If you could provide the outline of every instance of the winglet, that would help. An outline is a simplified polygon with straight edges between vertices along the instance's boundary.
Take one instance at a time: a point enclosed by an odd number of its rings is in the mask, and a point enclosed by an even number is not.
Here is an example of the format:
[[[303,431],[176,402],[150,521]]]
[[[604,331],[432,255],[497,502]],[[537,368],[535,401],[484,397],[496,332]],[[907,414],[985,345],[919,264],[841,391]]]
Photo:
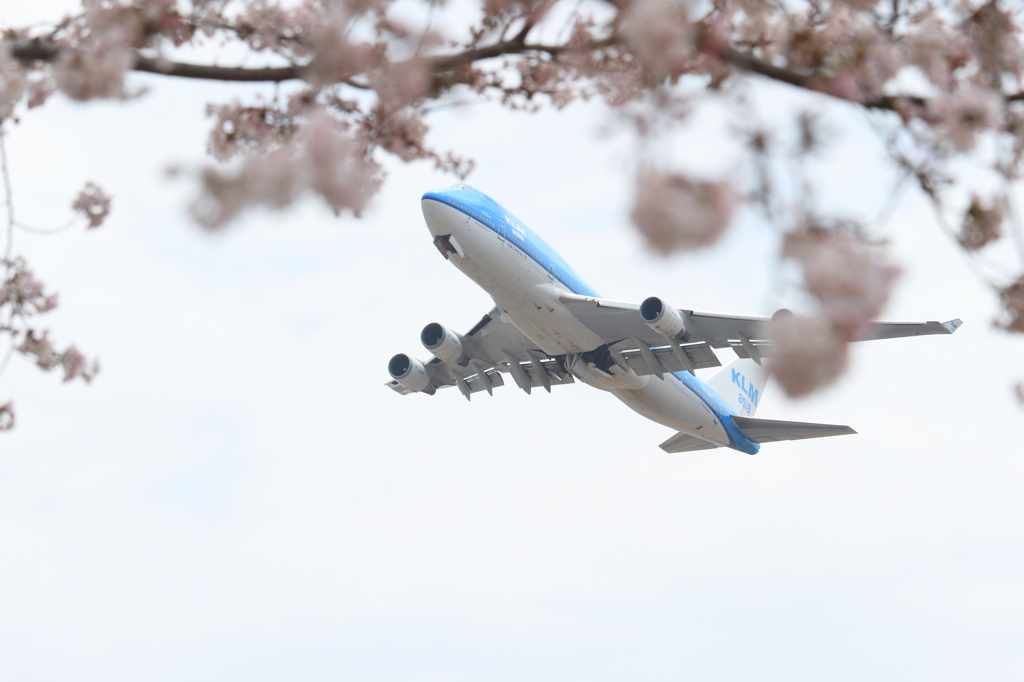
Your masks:
[[[947,333],[952,334],[964,323],[959,318],[952,320],[940,324],[942,327],[947,330]]]

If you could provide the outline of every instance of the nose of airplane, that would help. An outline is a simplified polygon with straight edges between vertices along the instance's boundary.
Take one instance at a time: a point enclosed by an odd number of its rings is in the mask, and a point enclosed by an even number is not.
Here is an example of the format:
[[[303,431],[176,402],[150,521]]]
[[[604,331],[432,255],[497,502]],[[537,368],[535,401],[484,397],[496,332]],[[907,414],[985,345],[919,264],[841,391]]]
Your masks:
[[[427,228],[434,237],[444,233],[444,217],[445,209],[451,210],[452,209],[425,194],[421,202],[421,207]]]
[[[459,231],[464,214],[455,207],[461,204],[458,200],[456,187],[448,189],[431,191],[424,194],[421,201],[421,207],[428,230],[434,236],[450,235]]]

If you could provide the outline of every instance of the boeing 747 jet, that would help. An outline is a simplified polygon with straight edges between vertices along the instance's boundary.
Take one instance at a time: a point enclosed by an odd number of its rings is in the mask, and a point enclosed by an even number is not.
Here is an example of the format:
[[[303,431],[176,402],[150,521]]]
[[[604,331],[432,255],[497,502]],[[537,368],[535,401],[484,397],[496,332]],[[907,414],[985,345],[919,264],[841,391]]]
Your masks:
[[[587,285],[557,253],[513,215],[488,196],[465,184],[424,194],[421,207],[435,247],[451,263],[484,289],[497,305],[466,333],[458,334],[435,322],[425,325],[419,339],[434,357],[426,363],[402,352],[389,360],[390,387],[401,394],[418,393],[434,394],[438,388],[455,386],[468,399],[475,393],[504,386],[506,374],[526,393],[539,386],[547,390],[577,380],[612,394],[638,413],[677,432],[659,446],[669,453],[728,447],[753,456],[763,443],[856,433],[848,426],[769,420],[754,417],[769,374],[762,361],[772,353],[766,331],[771,318],[708,313],[676,308],[663,298],[650,297],[638,305],[605,299]],[[958,319],[945,322],[872,322],[864,340],[953,333],[962,322]],[[723,368],[714,349],[731,349],[737,357]],[[696,370],[721,366],[706,382],[696,376]]]

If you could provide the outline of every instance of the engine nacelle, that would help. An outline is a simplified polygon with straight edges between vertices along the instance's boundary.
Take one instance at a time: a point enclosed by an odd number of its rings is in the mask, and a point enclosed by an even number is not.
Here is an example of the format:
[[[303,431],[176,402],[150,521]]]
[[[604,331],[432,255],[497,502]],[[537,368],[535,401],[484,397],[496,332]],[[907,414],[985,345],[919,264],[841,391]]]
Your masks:
[[[424,365],[417,359],[402,353],[394,355],[388,364],[389,374],[397,381],[410,390],[418,392],[426,391],[431,385],[430,379]]]
[[[670,338],[678,338],[683,336],[686,332],[685,322],[679,310],[658,297],[649,297],[640,304],[640,316],[647,325],[659,333]]]
[[[465,351],[459,336],[438,323],[427,324],[423,329],[420,336],[421,342],[431,353],[444,362],[453,363],[460,363],[466,359]]]

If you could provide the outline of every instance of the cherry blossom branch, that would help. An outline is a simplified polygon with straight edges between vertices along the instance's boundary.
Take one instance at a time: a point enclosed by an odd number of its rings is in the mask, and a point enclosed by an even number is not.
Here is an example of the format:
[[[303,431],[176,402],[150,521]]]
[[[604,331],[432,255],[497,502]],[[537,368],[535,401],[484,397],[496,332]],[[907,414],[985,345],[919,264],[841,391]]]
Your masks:
[[[224,67],[177,62],[141,56],[137,56],[132,68],[136,71],[189,79],[243,82],[261,82],[278,83],[290,80],[302,79],[306,67],[297,65],[282,67],[251,68],[247,67]]]
[[[855,103],[873,109],[879,109],[899,112],[902,104],[911,104],[922,109],[928,103],[924,98],[912,96],[883,96],[863,101],[848,97],[833,91],[816,82],[815,75],[801,73],[773,65],[747,53],[729,47],[724,50],[722,59],[736,68],[780,82],[845,101]],[[1007,97],[1008,102],[1024,98],[1024,92]]]
[[[734,68],[796,87],[875,109],[899,112],[909,105],[919,109],[928,105],[925,98],[913,96],[882,96],[867,100],[851,98],[826,87],[827,80],[814,72],[804,73],[775,65],[729,45],[721,51],[720,59]],[[309,64],[294,64],[278,67],[227,67],[183,62],[145,56],[137,53],[131,68],[135,71],[195,80],[211,80],[228,82],[279,83],[291,80],[304,80],[309,69]],[[558,44],[526,43],[526,37],[534,25],[528,21],[516,36],[510,39],[452,54],[421,57],[393,64],[397,68],[413,64],[433,72],[448,72],[486,59],[523,54],[546,54],[554,58],[568,49],[566,45]],[[34,38],[14,43],[11,52],[12,56],[23,63],[54,62],[67,47],[53,40]],[[615,43],[615,39],[606,38],[592,41],[585,47],[589,50],[603,49]],[[1006,102],[1024,101],[1024,91],[1005,95]],[[362,89],[369,87],[350,79],[343,79],[343,84]]]
[[[302,80],[310,66],[296,64],[280,67],[227,67],[180,62],[136,54],[134,63],[131,68],[136,71],[189,79],[243,82],[261,82],[278,83],[290,80]],[[555,55],[564,50],[563,46],[525,43],[528,25],[513,38],[487,46],[470,49],[454,54],[425,57],[393,64],[399,68],[407,64],[416,64],[433,71],[449,71],[475,62],[502,56],[526,53],[544,53]],[[27,64],[38,62],[52,63],[58,59],[63,51],[70,49],[52,40],[35,38],[14,43],[10,54],[20,62]],[[364,87],[349,81],[342,81],[349,85]]]
[[[45,371],[61,368],[64,373],[64,383],[79,377],[89,384],[99,370],[98,361],[88,362],[85,356],[72,344],[60,352],[48,338],[49,330],[40,330],[32,325],[30,318],[50,311],[57,306],[57,294],[46,294],[43,285],[28,268],[22,257],[12,258],[14,228],[27,229],[16,220],[3,125],[0,120],[0,172],[6,208],[6,241],[2,263],[3,275],[0,285],[0,334],[6,334],[11,342],[0,363],[0,376],[4,372],[14,351],[34,359],[36,365]],[[96,184],[88,183],[72,204],[72,210],[88,219],[90,228],[99,226],[110,212],[110,199]],[[0,431],[10,430],[14,425],[14,410],[11,401],[0,406]]]

